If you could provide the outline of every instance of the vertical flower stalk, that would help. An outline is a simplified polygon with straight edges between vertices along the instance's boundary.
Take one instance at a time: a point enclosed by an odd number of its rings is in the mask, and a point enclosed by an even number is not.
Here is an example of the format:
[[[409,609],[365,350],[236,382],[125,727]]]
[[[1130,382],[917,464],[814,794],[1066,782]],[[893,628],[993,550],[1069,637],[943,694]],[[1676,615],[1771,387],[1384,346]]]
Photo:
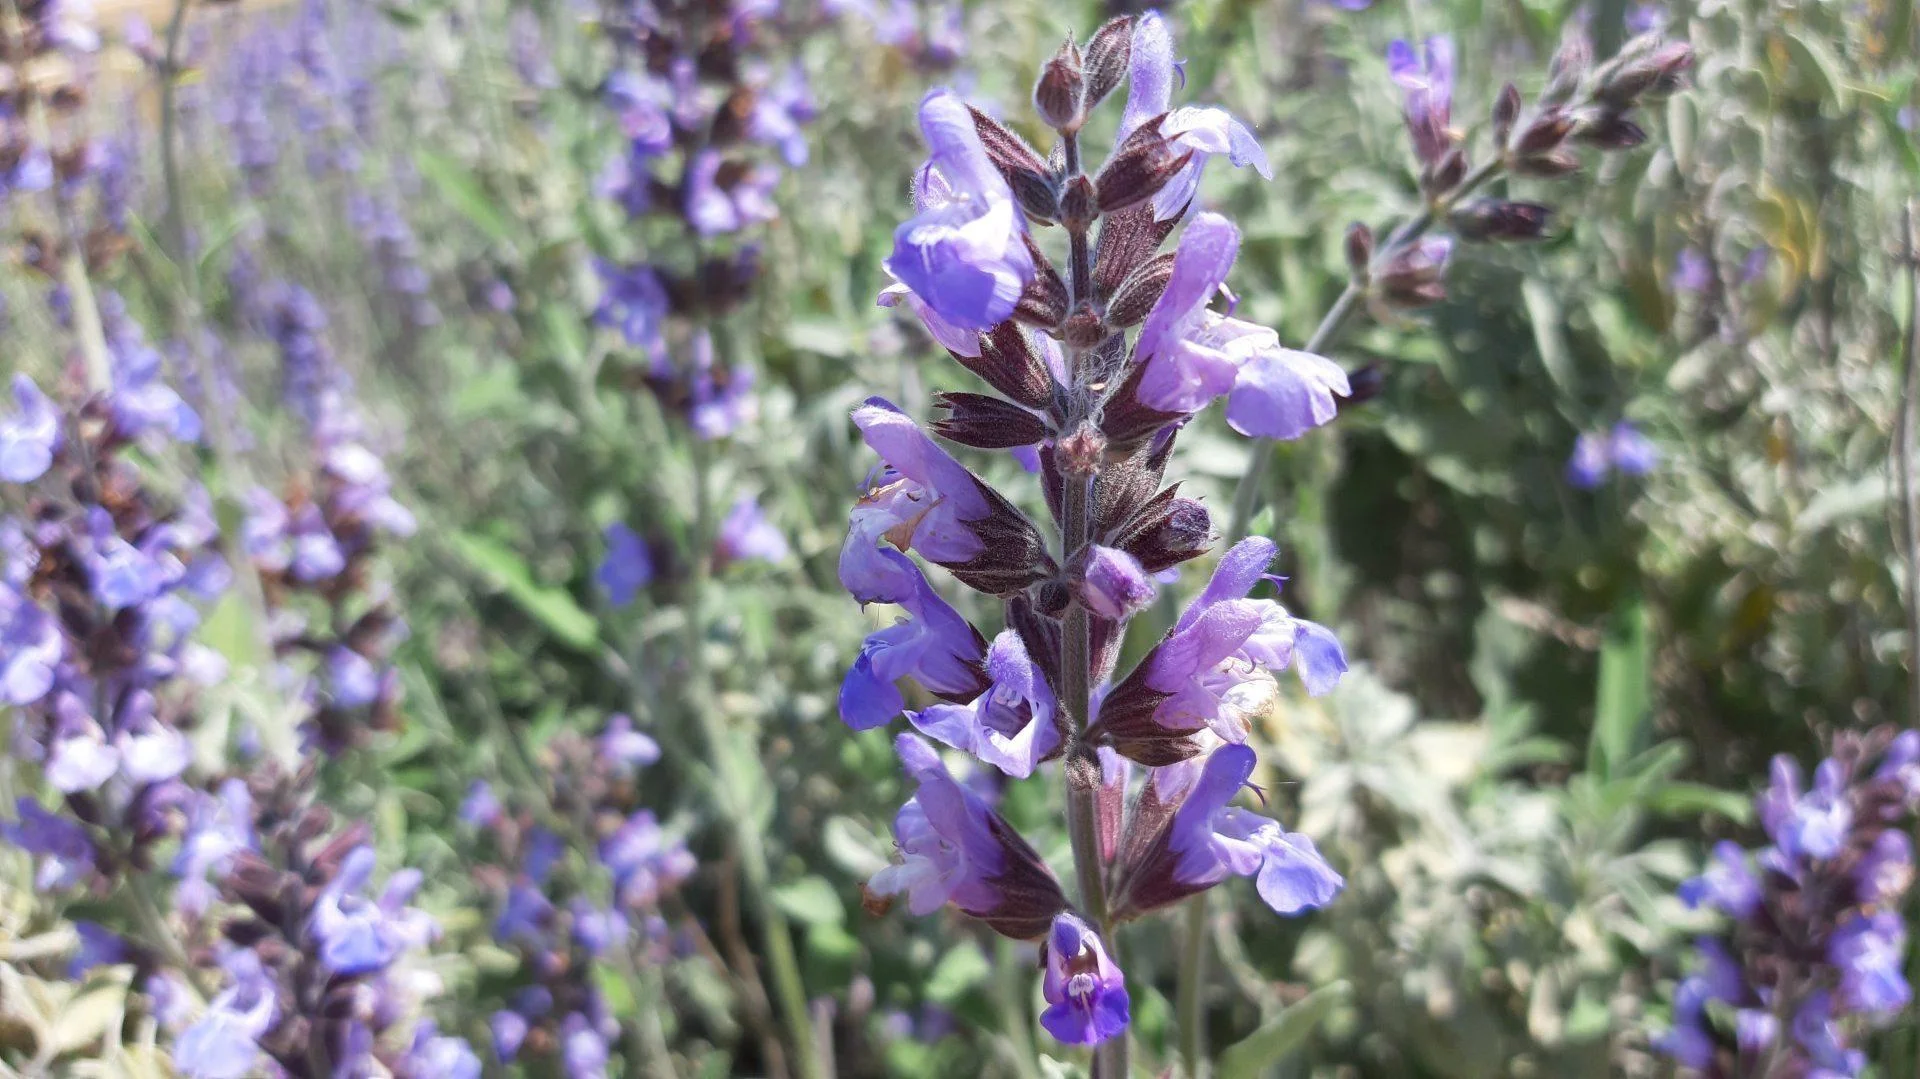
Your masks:
[[[1499,176],[1557,182],[1580,170],[1579,147],[1618,153],[1642,145],[1649,135],[1633,118],[1635,108],[1662,100],[1680,86],[1692,62],[1692,50],[1684,43],[1662,41],[1657,28],[1626,44],[1614,58],[1596,66],[1583,28],[1574,26],[1550,64],[1545,87],[1530,106],[1511,82],[1502,87],[1490,110],[1491,152],[1477,164],[1452,119],[1457,70],[1454,42],[1443,36],[1428,39],[1420,48],[1396,40],[1387,52],[1388,72],[1403,94],[1403,113],[1417,168],[1417,185],[1425,208],[1379,240],[1365,224],[1350,227],[1345,248],[1351,279],[1303,347],[1312,354],[1328,349],[1353,317],[1365,307],[1379,317],[1436,304],[1446,298],[1445,273],[1456,243],[1529,242],[1547,236],[1553,210],[1545,204],[1474,194]],[[1236,490],[1228,537],[1244,536],[1260,506],[1273,456],[1271,445],[1256,440]]]
[[[1907,928],[1900,912],[1915,873],[1911,835],[1920,798],[1920,732],[1880,730],[1841,734],[1807,786],[1798,764],[1785,756],[1774,758],[1769,786],[1755,801],[1769,845],[1750,852],[1729,841],[1718,844],[1704,873],[1681,886],[1681,899],[1724,916],[1726,928],[1699,941],[1697,968],[1675,988],[1672,1028],[1655,1043],[1685,1071],[1741,1079],[1786,1076],[1855,1076],[1866,1067],[1866,1054],[1854,1044],[1858,1035],[1884,1025],[1912,1001],[1906,976]]]
[[[1045,531],[886,400],[870,398],[852,420],[883,464],[852,513],[839,576],[859,602],[896,604],[908,617],[870,636],[842,686],[841,715],[853,729],[881,727],[903,713],[920,735],[900,735],[897,751],[920,788],[894,821],[901,861],[868,883],[877,906],[903,894],[916,914],[950,904],[1012,938],[1042,941],[1046,1030],[1063,1043],[1094,1046],[1097,1076],[1128,1075],[1129,994],[1114,934],[1118,926],[1238,876],[1257,876],[1262,897],[1279,913],[1294,914],[1331,901],[1343,882],[1307,839],[1233,803],[1256,768],[1248,726],[1278,695],[1276,672],[1293,667],[1316,695],[1335,686],[1346,664],[1333,634],[1254,594],[1277,552],[1265,539],[1236,544],[1172,630],[1130,673],[1116,672],[1125,627],[1156,595],[1155,575],[1209,551],[1210,514],[1165,477],[1180,427],[1221,397],[1231,426],[1244,434],[1293,438],[1331,419],[1350,384],[1330,360],[1282,347],[1275,332],[1214,310],[1239,247],[1238,229],[1195,205],[1200,176],[1212,156],[1268,174],[1266,155],[1246,127],[1218,108],[1172,106],[1173,44],[1164,20],[1154,13],[1107,22],[1083,48],[1070,38],[1042,67],[1032,105],[1059,141],[1049,156],[947,90],[928,94],[918,116],[931,156],[914,181],[915,216],[897,228],[883,305],[906,304],[953,357],[996,393],[942,392],[934,435],[979,450],[1013,450],[1035,463],[1054,528]],[[1029,846],[981,796],[955,780],[929,738],[1019,780],[1058,760],[1076,877],[1073,901]],[[991,642],[944,600],[912,554],[1003,604],[1005,627]],[[1092,172],[1080,133],[1089,113],[1126,83],[1117,143]],[[1064,271],[1048,257],[1032,230],[1057,224],[1064,234]],[[929,705],[909,708],[903,680]]]
[[[815,109],[798,64],[783,62],[780,12],[764,5],[683,0],[655,4],[610,0],[602,4],[599,30],[614,52],[600,92],[618,131],[617,149],[598,180],[598,192],[622,212],[648,258],[629,262],[616,251],[594,262],[602,290],[594,321],[617,332],[628,347],[614,362],[630,367],[629,383],[646,387],[672,421],[673,438],[689,460],[692,492],[680,565],[685,567],[682,702],[711,762],[714,798],[726,820],[764,940],[764,956],[796,1073],[809,1079],[823,1074],[799,962],[785,917],[771,898],[774,883],[763,836],[752,818],[751,795],[765,785],[754,773],[756,755],[719,710],[707,658],[710,584],[715,574],[740,561],[785,559],[786,542],[751,499],[735,499],[722,515],[712,467],[728,438],[755,421],[754,370],[730,345],[730,317],[752,299],[761,268],[754,231],[777,214],[772,195],[784,169],[804,164],[809,149],[801,129]],[[616,607],[630,603],[654,578],[646,539],[620,521],[609,528],[600,582]]]

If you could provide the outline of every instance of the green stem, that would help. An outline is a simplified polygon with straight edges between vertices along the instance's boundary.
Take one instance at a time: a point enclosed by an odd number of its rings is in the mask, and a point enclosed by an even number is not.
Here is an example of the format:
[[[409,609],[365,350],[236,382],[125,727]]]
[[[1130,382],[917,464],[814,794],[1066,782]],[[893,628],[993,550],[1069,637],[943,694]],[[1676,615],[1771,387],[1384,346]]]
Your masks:
[[[1012,1044],[1013,1068],[1018,1079],[1041,1079],[1037,1064],[1037,1051],[1028,1015],[1026,994],[1022,991],[1025,985],[1019,976],[1022,966],[1012,941],[996,934],[996,961],[995,1002],[1000,1012],[1001,1025]]]
[[[705,738],[716,785],[715,802],[727,817],[739,855],[748,895],[760,922],[775,996],[794,1048],[794,1069],[802,1079],[825,1079],[815,1049],[807,998],[789,926],[771,896],[771,873],[762,837],[741,800],[750,783],[740,772],[737,748],[714,703],[710,674],[704,658],[705,626],[703,599],[710,577],[710,554],[713,536],[706,443],[698,438],[691,439],[695,518],[691,538],[691,569],[686,615],[687,699]]]
[[[1183,921],[1183,946],[1179,954],[1176,1001],[1180,1056],[1185,1079],[1202,1079],[1207,1070],[1204,1028],[1203,987],[1208,951],[1209,891],[1202,891],[1186,902]]]

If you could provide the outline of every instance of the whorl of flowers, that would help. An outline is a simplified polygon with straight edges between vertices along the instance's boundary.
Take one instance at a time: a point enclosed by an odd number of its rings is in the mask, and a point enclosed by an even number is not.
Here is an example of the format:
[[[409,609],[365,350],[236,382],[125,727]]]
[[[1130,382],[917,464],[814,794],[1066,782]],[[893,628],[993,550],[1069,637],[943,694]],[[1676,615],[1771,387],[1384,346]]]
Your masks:
[[[1658,1045],[1687,1070],[1723,1077],[1783,1076],[1834,1079],[1861,1074],[1867,1062],[1855,1039],[1905,1009],[1913,995],[1906,978],[1907,932],[1901,910],[1915,871],[1911,836],[1920,802],[1920,732],[1842,733],[1807,785],[1798,763],[1785,756],[1774,758],[1769,786],[1755,802],[1769,844],[1751,852],[1730,841],[1718,844],[1704,873],[1683,885],[1680,896],[1691,905],[1715,911],[1727,919],[1724,930],[1699,942],[1698,969],[1681,981],[1674,994],[1674,1025]]]
[[[595,963],[661,963],[670,958],[670,932],[659,902],[693,872],[696,863],[681,838],[637,804],[636,782],[642,769],[660,759],[660,747],[625,715],[615,715],[594,739],[563,733],[541,748],[539,765],[551,783],[540,806],[504,806],[488,782],[475,783],[460,809],[461,820],[490,844],[499,861],[479,874],[499,896],[493,931],[496,941],[521,953],[523,981],[490,1020],[495,1056],[504,1063],[526,1056],[555,1056],[570,1076],[598,1075],[620,1030],[592,976]],[[570,861],[561,834],[548,825],[566,821],[567,835],[583,831],[594,843],[590,864]]]
[[[979,450],[1018,450],[1034,458],[1055,528],[1043,530],[892,403],[873,397],[852,418],[883,466],[852,514],[839,575],[857,600],[899,605],[907,618],[869,638],[842,689],[841,714],[856,730],[885,725],[901,713],[921,733],[898,736],[899,759],[919,788],[894,822],[901,861],[869,882],[875,899],[903,894],[916,914],[951,905],[1012,937],[1043,940],[1047,1030],[1065,1043],[1097,1045],[1125,1031],[1130,997],[1113,952],[1113,927],[1237,875],[1257,877],[1262,898],[1288,915],[1329,902],[1343,883],[1306,838],[1233,803],[1256,767],[1247,729],[1277,696],[1277,672],[1293,667],[1313,694],[1331,690],[1346,666],[1333,634],[1256,595],[1277,552],[1270,540],[1249,538],[1226,553],[1209,584],[1162,641],[1130,672],[1115,671],[1126,623],[1155,598],[1156,575],[1207,552],[1213,539],[1209,511],[1164,478],[1180,426],[1221,397],[1231,425],[1244,433],[1292,439],[1332,419],[1349,382],[1331,360],[1282,347],[1275,332],[1212,309],[1238,252],[1239,230],[1195,205],[1200,176],[1210,157],[1269,173],[1265,154],[1246,126],[1216,107],[1173,107],[1174,47],[1164,19],[1153,13],[1109,21],[1083,49],[1070,39],[1043,68],[1033,96],[1039,116],[1061,141],[1050,157],[947,90],[928,94],[919,113],[931,157],[914,182],[915,216],[897,228],[884,304],[906,303],[954,358],[995,392],[942,392],[933,436]],[[1080,894],[1074,905],[1042,861],[985,798],[953,776],[929,738],[1018,779],[1063,759]],[[946,602],[911,553],[1004,605],[1006,628],[990,639]],[[1080,132],[1089,112],[1127,83],[1116,146],[1095,173],[1084,171]],[[1066,235],[1064,267],[1045,254],[1037,229],[1056,224]],[[909,706],[900,683],[912,682],[925,705]],[[1150,769],[1135,785],[1131,763]]]
[[[809,149],[801,129],[816,113],[810,89],[798,64],[781,62],[774,48],[782,31],[774,7],[732,0],[668,0],[659,4],[614,0],[603,7],[602,28],[615,47],[615,60],[601,91],[619,129],[619,148],[599,180],[599,191],[638,223],[658,222],[673,235],[654,251],[686,251],[689,257],[629,263],[602,259],[596,264],[603,289],[595,320],[617,329],[644,361],[640,377],[672,411],[687,416],[698,438],[724,437],[751,416],[751,369],[731,365],[717,352],[708,327],[747,300],[759,273],[759,247],[747,239],[752,229],[777,215],[772,195],[784,167],[804,165]]]

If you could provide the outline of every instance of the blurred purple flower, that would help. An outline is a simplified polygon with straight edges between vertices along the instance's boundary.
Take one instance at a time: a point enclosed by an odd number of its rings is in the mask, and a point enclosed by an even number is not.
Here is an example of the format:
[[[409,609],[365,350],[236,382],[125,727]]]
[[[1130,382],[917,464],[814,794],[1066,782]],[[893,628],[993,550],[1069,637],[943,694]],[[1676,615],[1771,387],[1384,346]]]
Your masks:
[[[651,582],[653,575],[652,561],[644,540],[623,522],[616,521],[607,525],[603,531],[606,552],[596,574],[598,582],[614,607],[623,607],[632,603],[640,591]]]
[[[720,527],[715,543],[713,561],[716,571],[734,562],[756,560],[776,563],[784,560],[791,554],[786,539],[767,517],[757,501],[750,496],[743,496],[736,500]]]

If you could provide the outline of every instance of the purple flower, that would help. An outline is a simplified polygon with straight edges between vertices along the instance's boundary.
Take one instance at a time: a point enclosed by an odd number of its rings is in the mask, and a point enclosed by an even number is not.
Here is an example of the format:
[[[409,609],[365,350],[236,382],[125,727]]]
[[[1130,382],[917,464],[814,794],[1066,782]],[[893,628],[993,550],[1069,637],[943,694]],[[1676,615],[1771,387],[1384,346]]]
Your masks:
[[[1207,158],[1224,153],[1237,168],[1252,165],[1263,178],[1272,179],[1271,167],[1266,154],[1249,129],[1222,109],[1210,107],[1187,107],[1170,111],[1172,86],[1175,75],[1171,33],[1159,12],[1147,11],[1136,20],[1129,52],[1129,93],[1116,146],[1148,119],[1165,114],[1158,130],[1175,153],[1191,152],[1189,163],[1165,184],[1152,200],[1156,218],[1165,222],[1182,214],[1193,201]]]
[[[436,1024],[429,1019],[420,1021],[403,1066],[403,1073],[423,1079],[481,1079],[482,1063],[467,1043],[459,1038],[438,1035]]]
[[[1075,914],[1063,912],[1054,919],[1046,940],[1043,994],[1049,1006],[1040,1015],[1041,1025],[1058,1040],[1069,1045],[1095,1045],[1122,1034],[1130,1021],[1130,1002],[1123,973],[1111,959],[1096,932]]]
[[[47,471],[61,443],[59,417],[52,403],[26,374],[16,374],[11,382],[17,409],[15,413],[0,419],[0,480],[22,484],[36,480]]]
[[[1286,916],[1327,904],[1344,888],[1344,879],[1321,857],[1309,836],[1285,832],[1275,820],[1228,805],[1247,783],[1256,761],[1253,751],[1242,745],[1225,745],[1213,752],[1195,781],[1191,762],[1168,769],[1192,784],[1169,826],[1166,841],[1176,857],[1175,874],[1185,883],[1205,889],[1230,875],[1255,876],[1260,897],[1275,911]]]
[[[1807,858],[1822,860],[1838,855],[1853,820],[1852,808],[1845,789],[1845,777],[1838,761],[1826,760],[1816,770],[1814,788],[1804,794],[1799,791],[1800,774],[1798,764],[1783,754],[1772,761],[1770,787],[1759,799],[1761,821],[1782,854],[1790,859]]]
[[[988,330],[1008,318],[1036,270],[1026,244],[1024,222],[1005,180],[988,157],[965,103],[948,91],[936,90],[923,99],[919,120],[931,154],[915,189],[916,216],[899,226],[886,269],[945,322],[963,330]]]
[[[1039,668],[1033,663],[1018,632],[1006,630],[996,637],[985,661],[990,687],[968,704],[940,704],[908,716],[918,730],[942,743],[971,754],[1014,778],[1025,778],[1060,746],[1061,736],[1055,698]]]
[[[605,955],[616,940],[623,940],[628,932],[629,925],[625,917],[617,911],[603,910],[583,897],[576,897],[569,906],[572,917],[572,940],[591,956],[598,957]]]
[[[840,717],[854,730],[866,730],[885,725],[904,710],[905,700],[894,683],[908,677],[935,694],[967,701],[987,688],[983,667],[987,644],[977,630],[939,595],[911,559],[895,551],[880,550],[875,553],[905,585],[888,585],[889,600],[904,608],[908,617],[867,637],[854,664],[845,677],[839,696]]]
[[[499,819],[503,809],[489,782],[485,780],[476,780],[470,787],[459,808],[458,817],[462,822],[475,827],[486,827]]]
[[[1082,574],[1079,595],[1081,602],[1095,615],[1112,621],[1124,621],[1151,603],[1157,592],[1156,584],[1131,554],[1110,547],[1093,545]]]
[[[561,1051],[567,1079],[605,1079],[609,1053],[606,1037],[593,1027],[585,1016],[579,1013],[568,1015],[562,1026],[561,1037]]]
[[[1819,989],[1809,994],[1794,1016],[1791,1025],[1791,1037],[1805,1053],[1812,1068],[1807,1074],[1809,1079],[1851,1079],[1861,1073],[1867,1064],[1865,1054],[1844,1044],[1834,1019],[1832,996],[1826,989]]]
[[[1066,904],[1057,883],[1029,846],[973,791],[955,781],[934,749],[917,735],[899,734],[894,744],[906,773],[919,784],[916,792],[895,817],[894,836],[903,860],[882,870],[869,881],[869,891],[882,897],[906,893],[911,913],[928,915],[949,902],[965,913],[999,926],[1017,926],[1019,938],[1037,935]]]
[[[490,1020],[490,1030],[496,1057],[502,1062],[510,1062],[515,1058],[529,1031],[528,1019],[516,1011],[503,1009],[494,1013]]]
[[[1904,789],[1909,805],[1920,799],[1920,730],[1909,729],[1902,732],[1894,738],[1874,775],[1875,780],[1894,780]]]
[[[645,264],[624,266],[604,260],[596,260],[595,267],[602,281],[602,297],[594,313],[595,322],[618,329],[627,343],[639,349],[649,360],[657,363],[667,355],[663,327],[668,311],[668,298],[664,286],[655,272]]]
[[[724,377],[716,377],[717,368],[712,337],[704,328],[692,334],[690,345],[693,360],[689,386],[688,423],[695,436],[704,440],[726,437],[753,420],[757,414],[758,398],[753,394],[754,379],[752,366],[736,366],[726,371]]]
[[[786,539],[767,517],[764,511],[751,496],[743,496],[736,501],[721,525],[715,541],[714,564],[716,569],[737,561],[758,560],[777,563],[786,559],[791,554]]]
[[[652,907],[661,894],[692,874],[696,862],[682,841],[669,837],[659,825],[652,812],[644,809],[636,812],[599,846],[599,857],[614,877],[616,895],[622,905],[634,910]]]
[[[66,975],[69,980],[80,981],[87,972],[97,967],[115,965],[126,961],[128,953],[127,943],[122,937],[95,922],[75,919],[72,924],[79,941],[78,947],[68,963]]]
[[[1220,289],[1238,254],[1239,232],[1225,217],[1205,212],[1188,224],[1178,246],[1171,280],[1147,318],[1136,344],[1135,355],[1147,365],[1139,386],[1140,402],[1162,412],[1191,413],[1230,391],[1227,420],[1236,430],[1251,436],[1290,439],[1332,419],[1336,412],[1335,398],[1352,392],[1344,369],[1322,357],[1281,347],[1275,331],[1213,312],[1207,305]]]
[[[186,913],[197,916],[210,906],[217,893],[209,877],[221,875],[230,867],[234,854],[254,848],[252,799],[244,780],[233,778],[222,782],[213,794],[198,794],[188,805],[188,825],[171,870],[181,881],[175,893],[177,905]]]
[[[357,651],[339,645],[329,651],[326,662],[327,680],[334,707],[346,709],[357,709],[373,704],[381,695],[383,684],[382,674],[369,659]]]
[[[552,904],[538,888],[525,882],[517,882],[508,889],[506,901],[494,925],[494,938],[504,943],[516,941],[539,942],[553,913]]]
[[[1420,56],[1404,39],[1392,42],[1386,54],[1389,75],[1402,88],[1404,116],[1417,156],[1424,165],[1435,165],[1452,150],[1455,140],[1451,127],[1451,107],[1455,81],[1455,52],[1452,38],[1443,35],[1427,38]]]
[[[1685,293],[1700,293],[1706,291],[1714,281],[1714,267],[1706,255],[1698,249],[1690,247],[1682,250],[1677,256],[1672,280],[1673,286],[1677,291]]]
[[[779,179],[778,171],[766,166],[756,166],[734,179],[730,187],[722,187],[719,182],[722,168],[727,162],[717,150],[705,149],[695,153],[686,166],[684,213],[688,222],[702,237],[734,232],[754,223],[770,220],[777,214],[770,194]]]
[[[270,986],[257,982],[244,982],[225,990],[212,1001],[205,1016],[181,1034],[173,1049],[173,1064],[187,1079],[242,1079],[253,1074],[261,1052],[256,1040],[272,1026],[276,1015],[275,997]]]
[[[611,716],[599,739],[598,745],[602,758],[612,763],[619,770],[629,773],[638,768],[653,764],[660,759],[660,747],[653,738],[635,729],[631,717],[623,713]]]
[[[75,885],[94,868],[96,851],[84,827],[75,822],[48,812],[31,799],[21,797],[16,804],[17,822],[4,825],[5,838],[15,846],[41,860],[35,878],[35,888],[44,891],[64,890]]]
[[[607,551],[595,575],[609,602],[616,607],[623,607],[632,603],[640,591],[650,583],[654,572],[650,554],[644,540],[622,521],[615,521],[606,526],[603,533]]]
[[[1567,481],[1579,489],[1590,490],[1597,488],[1605,479],[1611,467],[1607,441],[1602,436],[1588,432],[1579,435],[1567,464]]]
[[[1904,1007],[1911,998],[1911,991],[1903,973],[1905,958],[1906,931],[1899,913],[1882,909],[1872,914],[1858,915],[1837,930],[1829,942],[1828,959],[1841,972],[1840,997],[1847,1007],[1866,1012],[1888,1012]]]
[[[64,639],[57,621],[9,583],[0,582],[0,704],[19,706],[32,704],[42,699],[53,687],[57,668],[65,652]]]
[[[1631,424],[1623,420],[1614,425],[1609,437],[1609,454],[1614,467],[1623,474],[1634,476],[1644,475],[1652,471],[1659,461],[1659,452],[1652,442]]]
[[[1709,906],[1737,920],[1745,920],[1757,910],[1761,901],[1760,882],[1749,867],[1746,853],[1738,844],[1724,840],[1715,845],[1712,862],[1701,875],[1684,882],[1679,889],[1679,897],[1691,907]]]
[[[320,944],[319,957],[330,972],[347,977],[370,974],[388,968],[405,948],[422,942],[432,932],[431,923],[404,906],[419,881],[418,870],[396,873],[378,902],[357,894],[369,881],[376,862],[372,847],[359,847],[348,854],[334,880],[322,891],[310,915],[309,930]]]
[[[1152,708],[1153,721],[1168,731],[1191,732],[1207,726],[1228,743],[1244,742],[1251,720],[1271,706],[1277,695],[1277,681],[1270,672],[1294,666],[1311,696],[1330,692],[1348,667],[1342,649],[1331,631],[1315,623],[1292,618],[1276,601],[1245,598],[1261,580],[1278,550],[1270,540],[1252,536],[1228,550],[1206,588],[1137,670],[1102,703],[1101,713],[1128,714],[1143,696],[1157,701]]]

